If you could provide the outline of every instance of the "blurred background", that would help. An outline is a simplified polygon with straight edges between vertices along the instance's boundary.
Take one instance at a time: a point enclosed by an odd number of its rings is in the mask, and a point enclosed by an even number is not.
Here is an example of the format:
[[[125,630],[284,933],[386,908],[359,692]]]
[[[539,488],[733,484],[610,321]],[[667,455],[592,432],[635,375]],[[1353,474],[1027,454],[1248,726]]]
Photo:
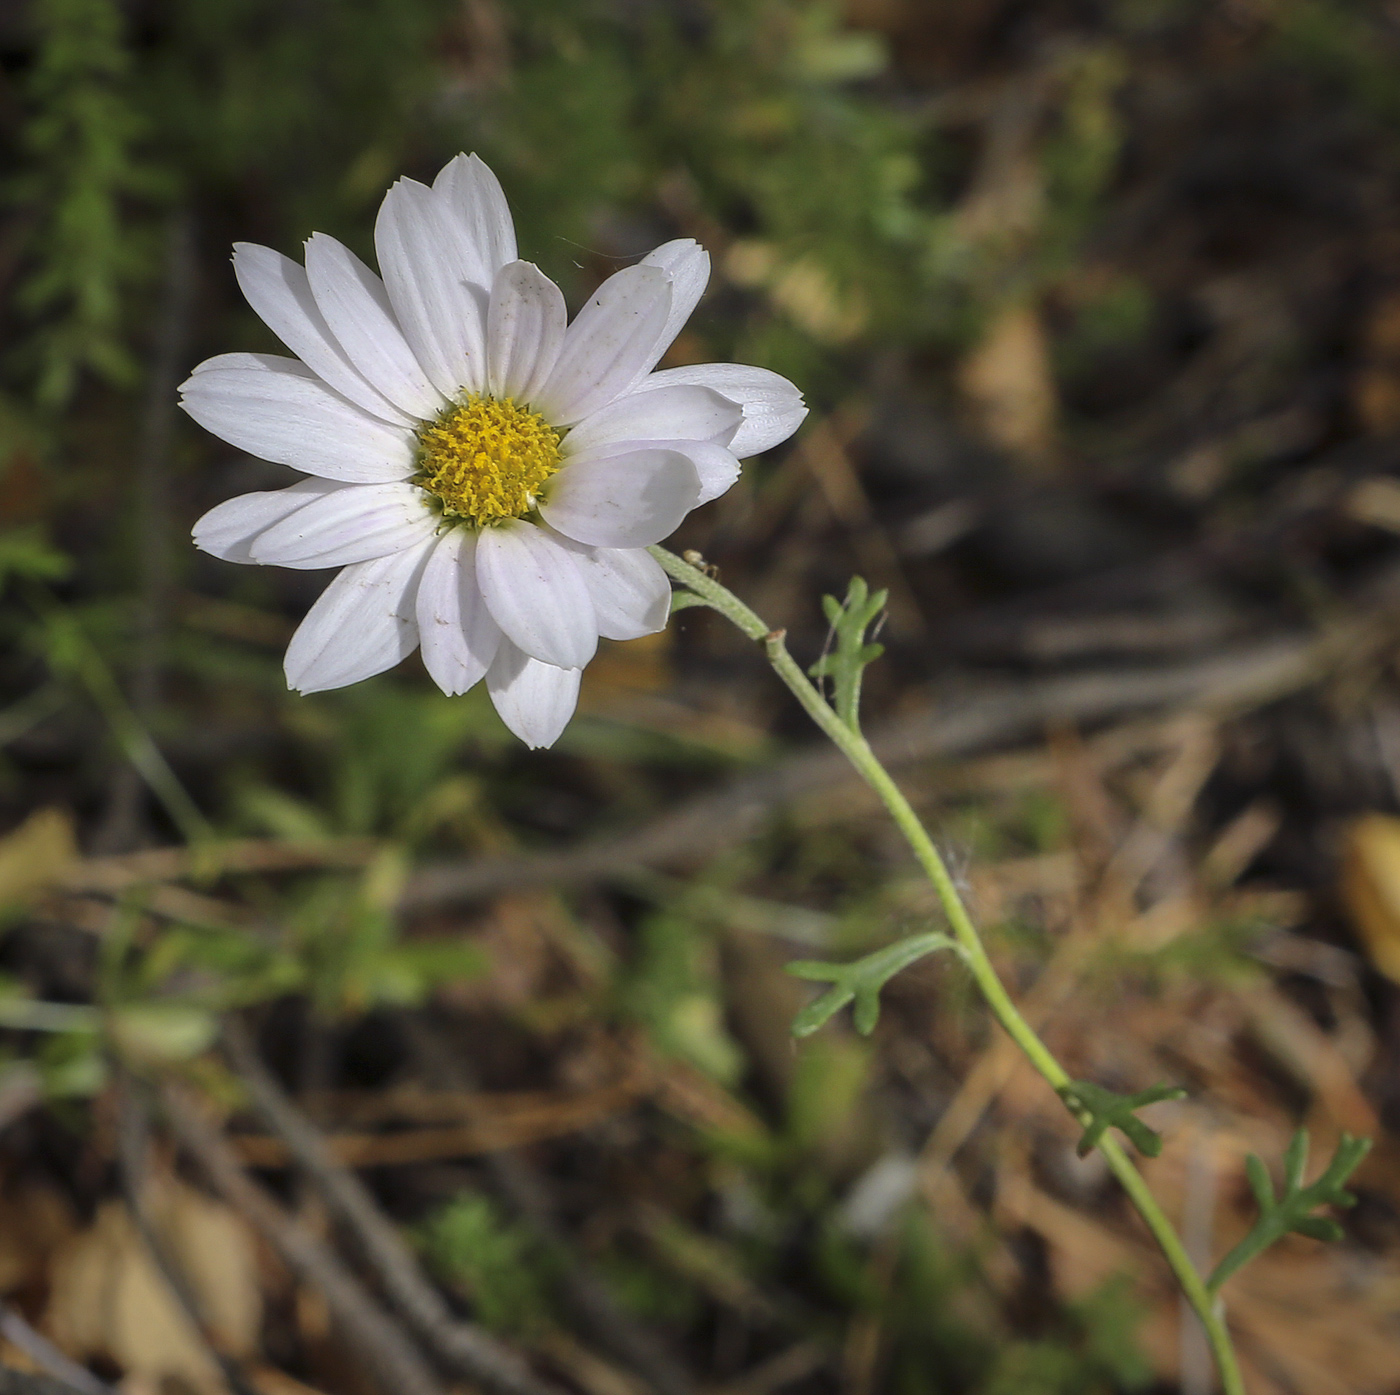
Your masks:
[[[1147,1177],[1205,1267],[1250,1226],[1245,1154],[1277,1166],[1294,1127],[1311,1129],[1317,1168],[1344,1130],[1375,1137],[1340,1244],[1290,1238],[1232,1281],[1228,1304],[1252,1395],[1391,1395],[1400,1390],[1400,686],[1400,4],[1348,0],[8,0],[0,24],[0,1359],[133,1395],[371,1395],[504,1388],[516,1395],[1046,1395],[1215,1389],[1204,1350],[1145,1234],[1055,1098],[996,1034],[955,963],[930,958],[891,983],[871,1039],[839,1019],[795,1045],[788,1025],[810,995],[786,961],[851,957],[938,923],[933,899],[893,831],[737,632],[693,609],[653,639],[606,647],[587,671],[580,714],[553,752],[526,753],[479,693],[443,699],[416,662],[341,693],[289,696],[280,655],[324,576],[226,565],[192,550],[189,525],[212,504],[286,475],[204,435],[174,409],[176,384],[206,355],[278,347],[236,295],[228,247],[249,239],[291,254],[317,229],[372,257],[372,220],[387,184],[474,149],[499,173],[522,245],[578,305],[606,275],[671,237],[697,237],[715,260],[710,289],[668,362],[753,361],[792,377],[813,407],[805,426],[681,534],[810,664],[827,638],[819,599],[857,573],[889,593],[885,657],[867,673],[866,725],[951,859],[1011,986],[1074,1075],[1123,1091],[1171,1081],[1190,1095],[1146,1112],[1167,1140]]]

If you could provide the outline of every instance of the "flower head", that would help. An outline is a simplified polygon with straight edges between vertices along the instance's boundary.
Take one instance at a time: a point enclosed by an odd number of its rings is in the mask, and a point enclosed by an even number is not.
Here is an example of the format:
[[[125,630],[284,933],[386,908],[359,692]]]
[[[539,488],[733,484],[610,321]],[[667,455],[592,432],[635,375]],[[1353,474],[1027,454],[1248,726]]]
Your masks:
[[[204,515],[193,528],[196,545],[223,560],[303,568],[342,568],[300,624],[285,655],[288,684],[303,693],[343,687],[391,667],[421,646],[425,666],[444,693],[459,694],[483,679],[505,724],[530,746],[552,745],[574,711],[581,672],[601,637],[627,639],[658,631],[667,621],[670,583],[645,548],[672,533],[691,509],[723,493],[739,475],[739,460],[786,440],[806,414],[800,394],[787,380],[760,368],[714,364],[654,371],[706,288],[710,259],[692,239],[672,241],[609,278],[570,324],[561,291],[532,264],[517,259],[513,225],[500,186],[478,157],[460,155],[443,169],[431,187],[401,179],[384,198],[374,232],[382,280],[337,240],[318,233],[307,241],[304,268],[269,248],[237,244],[234,271],[251,306],[296,357],[238,353],[207,359],[182,386],[183,409],[215,435],[256,456],[298,469],[306,476],[284,489],[237,496]]]

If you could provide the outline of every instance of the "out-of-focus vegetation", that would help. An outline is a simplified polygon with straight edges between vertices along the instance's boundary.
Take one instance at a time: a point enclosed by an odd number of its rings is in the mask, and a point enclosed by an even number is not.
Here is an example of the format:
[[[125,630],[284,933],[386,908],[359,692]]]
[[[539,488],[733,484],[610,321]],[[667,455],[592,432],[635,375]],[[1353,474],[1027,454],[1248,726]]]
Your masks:
[[[1400,698],[1395,669],[1400,427],[1400,9],[1352,0],[453,0],[25,0],[0,13],[0,831],[0,1297],[100,1375],[225,1389],[211,1342],[255,1391],[378,1389],[325,1292],[283,1263],[145,1109],[172,1083],[216,1112],[228,1143],[329,1251],[322,1177],[289,1166],[291,1141],[252,1110],[248,1073],[214,1043],[225,1016],[253,1025],[266,1059],[453,1305],[568,1389],[998,1395],[1212,1388],[1169,1283],[1053,1095],[1005,1054],[951,956],[931,956],[890,982],[870,1041],[837,1015],[795,1046],[788,1028],[814,997],[785,961],[857,957],[938,926],[930,896],[859,788],[805,753],[810,734],[746,643],[694,609],[658,639],[608,647],[587,673],[581,714],[552,753],[523,752],[478,694],[443,699],[416,665],[313,699],[286,694],[280,652],[324,578],[216,563],[187,544],[189,523],[226,496],[281,481],[177,417],[175,385],[209,353],[276,346],[237,295],[226,254],[236,238],[294,251],[316,229],[371,255],[373,215],[388,183],[475,149],[497,170],[516,212],[521,245],[579,303],[609,271],[676,235],[706,243],[716,275],[670,360],[760,362],[798,381],[814,409],[805,429],[683,533],[811,664],[824,650],[822,598],[859,572],[890,593],[885,656],[867,673],[866,723],[951,855],[1009,981],[1077,1077],[1130,1093],[1170,1079],[1191,1095],[1148,1111],[1167,1144],[1146,1170],[1205,1268],[1250,1230],[1244,1154],[1280,1160],[1295,1126],[1378,1137],[1342,1244],[1288,1241],[1233,1280],[1230,1305],[1252,1391],[1388,1395],[1400,1385],[1395,963],[1400,962]],[[143,1227],[202,1300],[202,1336],[151,1267]],[[359,1279],[386,1311],[397,1290],[371,1262]],[[122,1150],[150,1122],[158,1146]],[[149,1200],[137,1227],[120,1193]]]

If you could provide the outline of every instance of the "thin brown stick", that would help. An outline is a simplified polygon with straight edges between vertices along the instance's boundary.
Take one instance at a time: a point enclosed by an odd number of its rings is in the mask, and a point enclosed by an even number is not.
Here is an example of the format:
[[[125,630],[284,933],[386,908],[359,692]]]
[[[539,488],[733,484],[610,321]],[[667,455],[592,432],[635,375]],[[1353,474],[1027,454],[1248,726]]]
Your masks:
[[[412,1129],[383,1134],[352,1133],[321,1135],[320,1143],[327,1157],[340,1167],[357,1167],[413,1164],[431,1160],[472,1156],[524,1145],[576,1132],[634,1106],[646,1093],[645,1082],[624,1083],[588,1092],[575,1101],[564,1101],[545,1108],[449,1127]],[[252,1167],[279,1167],[301,1159],[281,1135],[275,1136],[240,1136],[232,1142],[241,1158]]]
[[[191,848],[182,846],[148,849],[122,855],[86,859],[65,868],[55,881],[65,891],[117,892],[139,884],[189,878],[206,879],[237,874],[273,873],[328,868],[355,868],[368,862],[381,845],[368,837],[316,840],[239,839]]]
[[[1047,723],[1091,723],[1147,710],[1184,706],[1226,710],[1252,706],[1306,686],[1346,648],[1366,642],[1370,629],[1357,625],[1324,636],[1270,641],[1222,657],[1177,667],[1081,674],[1037,683],[989,688],[951,699],[914,718],[887,725],[870,739],[877,758],[891,770],[918,761],[959,756],[1042,732]],[[642,866],[702,860],[741,842],[777,810],[804,797],[859,783],[842,754],[825,746],[795,756],[686,803],[640,830],[611,835],[559,852],[517,855],[424,867],[408,880],[400,904],[404,910],[492,896],[517,887],[575,885],[612,879]]]
[[[495,1182],[544,1244],[561,1262],[561,1290],[575,1316],[600,1343],[652,1386],[657,1395],[692,1395],[692,1378],[653,1336],[620,1308],[607,1286],[579,1254],[556,1219],[544,1179],[521,1153],[503,1149],[489,1154],[485,1160]],[[473,1084],[459,1058],[446,1050],[428,1024],[419,1019],[410,1024],[411,1035],[430,1072],[458,1089]]]
[[[147,1191],[149,1139],[149,1117],[145,1099],[141,1095],[142,1085],[127,1072],[120,1072],[121,1089],[118,1107],[118,1162],[124,1196],[129,1213],[152,1260],[212,1360],[218,1366],[234,1395],[256,1395],[255,1389],[244,1374],[241,1362],[226,1351],[212,1330],[205,1307],[187,1272],[163,1237],[152,1216]]]
[[[216,1190],[252,1224],[298,1279],[320,1290],[346,1341],[356,1348],[378,1378],[387,1395],[444,1395],[441,1385],[415,1346],[364,1290],[342,1261],[246,1175],[225,1139],[184,1087],[169,1081],[160,1090],[165,1114],[178,1140],[199,1163]]]
[[[293,1155],[332,1212],[350,1229],[394,1308],[442,1363],[507,1395],[555,1395],[554,1389],[531,1373],[522,1358],[477,1325],[453,1316],[442,1296],[423,1275],[414,1256],[358,1178],[339,1163],[314,1125],[297,1109],[262,1064],[245,1029],[232,1018],[225,1023],[224,1041],[228,1058],[251,1095],[257,1109]]]

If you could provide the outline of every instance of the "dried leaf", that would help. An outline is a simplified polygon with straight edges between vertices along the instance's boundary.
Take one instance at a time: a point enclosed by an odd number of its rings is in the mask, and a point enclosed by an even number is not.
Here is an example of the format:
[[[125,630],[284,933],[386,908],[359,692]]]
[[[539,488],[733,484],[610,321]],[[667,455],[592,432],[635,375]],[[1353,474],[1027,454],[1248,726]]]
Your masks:
[[[53,882],[79,856],[71,817],[65,810],[49,807],[37,810],[16,828],[0,839],[0,905],[22,905]]]
[[[958,380],[978,426],[989,439],[1013,455],[1032,460],[1043,458],[1053,446],[1057,402],[1045,333],[1038,314],[1032,305],[1011,305],[992,319],[979,341],[960,365]]]
[[[1400,818],[1371,813],[1354,821],[1347,830],[1340,892],[1371,963],[1386,976],[1400,983]]]
[[[50,1275],[51,1295],[45,1322],[57,1343],[76,1360],[102,1355],[118,1363],[130,1378],[178,1378],[199,1391],[222,1392],[224,1384],[207,1348],[160,1274],[124,1204],[113,1200],[100,1207],[93,1225],[73,1238],[56,1254]],[[221,1346],[233,1356],[250,1356],[256,1352],[262,1313],[253,1243],[243,1223],[232,1211],[170,1177],[153,1182],[148,1195],[153,1224],[183,1269]]]

